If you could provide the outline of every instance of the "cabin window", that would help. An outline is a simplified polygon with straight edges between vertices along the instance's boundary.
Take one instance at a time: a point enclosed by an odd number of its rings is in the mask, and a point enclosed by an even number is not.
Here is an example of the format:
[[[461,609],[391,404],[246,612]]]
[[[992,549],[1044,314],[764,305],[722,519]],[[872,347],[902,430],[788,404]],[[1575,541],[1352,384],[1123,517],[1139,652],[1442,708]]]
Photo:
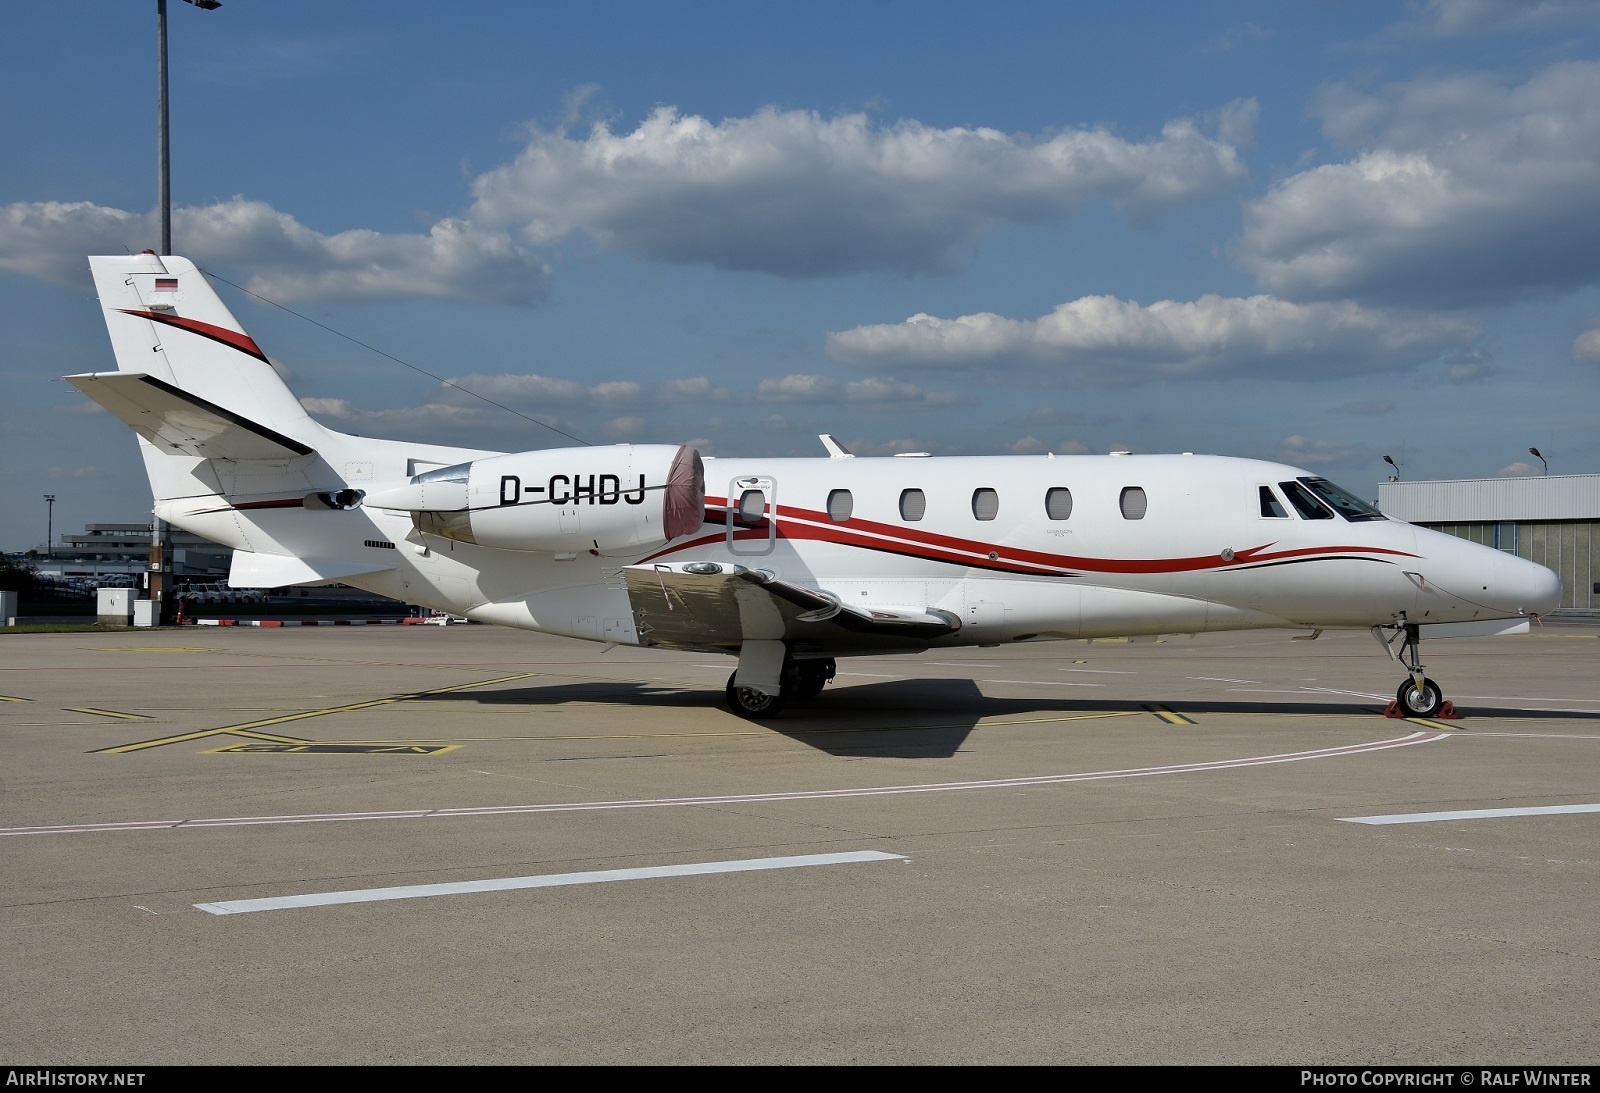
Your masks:
[[[765,493],[758,489],[743,491],[739,500],[736,512],[736,518],[739,523],[750,525],[759,523],[764,515],[765,507]]]
[[[1070,517],[1073,505],[1072,495],[1070,489],[1062,487],[1048,489],[1045,498],[1045,508],[1048,519],[1055,521],[1064,521]]]
[[[1288,513],[1270,486],[1262,484],[1259,488],[1259,496],[1260,514],[1263,518],[1288,519]]]
[[[901,492],[899,502],[899,509],[902,520],[909,522],[919,521],[923,519],[926,509],[926,500],[924,492],[919,489],[906,489]]]
[[[844,489],[831,490],[827,499],[827,510],[830,519],[835,522],[844,522],[850,519],[853,509],[853,497],[851,491]]]
[[[1120,498],[1120,509],[1124,518],[1130,520],[1141,520],[1146,516],[1148,502],[1145,491],[1141,487],[1134,486],[1122,488]]]
[[[1290,503],[1303,519],[1311,520],[1332,519],[1333,514],[1302,485],[1297,481],[1280,482],[1279,484]]]
[[[999,506],[999,500],[997,491],[991,488],[980,488],[973,491],[972,499],[972,511],[975,518],[980,521],[991,521],[996,519]]]

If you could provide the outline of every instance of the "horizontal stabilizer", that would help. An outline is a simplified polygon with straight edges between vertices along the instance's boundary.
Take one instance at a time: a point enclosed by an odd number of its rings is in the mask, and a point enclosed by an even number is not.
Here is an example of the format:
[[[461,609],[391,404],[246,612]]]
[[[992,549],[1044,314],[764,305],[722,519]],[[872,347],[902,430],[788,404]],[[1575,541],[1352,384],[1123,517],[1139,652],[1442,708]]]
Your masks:
[[[147,374],[127,372],[78,374],[64,378],[135,430],[138,435],[164,451],[195,457],[241,460],[281,458],[309,455],[314,449]]]
[[[356,562],[311,559],[234,550],[228,583],[235,588],[266,588],[331,582],[354,576],[391,570],[393,565],[373,565]]]

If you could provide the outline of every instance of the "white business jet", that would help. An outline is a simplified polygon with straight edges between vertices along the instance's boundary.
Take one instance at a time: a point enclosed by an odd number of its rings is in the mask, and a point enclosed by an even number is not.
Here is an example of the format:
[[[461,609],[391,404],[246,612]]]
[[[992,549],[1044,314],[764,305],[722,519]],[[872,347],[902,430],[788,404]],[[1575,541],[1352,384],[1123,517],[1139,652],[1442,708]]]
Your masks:
[[[607,643],[723,653],[739,658],[725,692],[732,711],[749,718],[775,717],[788,701],[814,698],[834,675],[837,657],[946,647],[1269,628],[1368,628],[1407,672],[1392,709],[1410,717],[1452,713],[1420,661],[1420,638],[1453,628],[1535,618],[1559,605],[1560,582],[1546,567],[1388,517],[1325,479],[1292,466],[1227,456],[1159,455],[854,458],[829,436],[821,458],[703,458],[689,446],[628,445],[543,449],[510,454],[350,436],[314,422],[190,260],[146,254],[89,258],[119,370],[66,378],[137,432],[159,519],[234,548],[229,584],[245,588],[338,582],[474,620]]]

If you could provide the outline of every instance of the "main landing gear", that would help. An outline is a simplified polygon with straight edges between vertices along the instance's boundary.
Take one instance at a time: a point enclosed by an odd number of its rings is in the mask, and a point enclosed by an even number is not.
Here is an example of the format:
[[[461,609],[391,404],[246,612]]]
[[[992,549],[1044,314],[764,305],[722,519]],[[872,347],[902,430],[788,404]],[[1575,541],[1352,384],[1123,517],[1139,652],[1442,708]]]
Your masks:
[[[770,695],[751,687],[736,686],[737,670],[729,678],[725,693],[729,709],[739,716],[754,720],[763,720],[777,717],[790,700],[805,701],[816,697],[836,674],[836,663],[832,658],[800,660],[786,658],[780,676],[780,695]]]
[[[1420,630],[1418,625],[1405,621],[1403,614],[1399,623],[1389,626],[1375,626],[1372,632],[1394,660],[1405,663],[1411,676],[1398,689],[1395,700],[1385,710],[1386,716],[1398,718],[1419,717],[1454,719],[1460,716],[1449,701],[1445,701],[1437,684],[1426,676],[1420,660]]]

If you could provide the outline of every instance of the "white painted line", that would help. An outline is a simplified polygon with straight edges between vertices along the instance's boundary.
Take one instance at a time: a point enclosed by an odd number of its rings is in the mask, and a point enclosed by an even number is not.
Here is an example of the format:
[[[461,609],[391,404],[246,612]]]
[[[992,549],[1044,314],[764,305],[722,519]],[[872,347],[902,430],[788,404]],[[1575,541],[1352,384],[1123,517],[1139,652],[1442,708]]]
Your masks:
[[[1374,701],[1385,701],[1391,696],[1327,687],[1305,687],[1304,692],[1310,694],[1328,694],[1341,695],[1361,698]]]
[[[1341,822],[1348,822],[1372,825],[1384,825],[1513,817],[1591,813],[1600,813],[1600,804],[1579,804],[1575,805],[1521,807],[1505,808],[1340,818]]]
[[[1449,731],[1416,731],[1405,736],[1305,751],[1155,767],[968,781],[675,798],[635,799],[373,812],[359,812],[172,820],[124,821],[30,827],[0,828],[0,836],[81,834],[160,829],[194,830],[204,828],[335,822],[418,819],[575,812],[689,806],[717,806],[739,803],[775,802],[1011,788],[1103,780],[1187,774],[1352,756],[1448,739],[1456,734]]]
[[[409,899],[444,895],[554,887],[633,880],[807,867],[873,861],[910,860],[907,856],[873,851],[836,853],[620,869],[320,893],[195,904],[195,908],[218,916],[275,910]]]
[[[1068,681],[1022,680],[989,679],[985,678],[975,681],[1002,684],[1011,684],[1049,686],[1102,687],[1108,686],[1102,683],[1091,683]]]

